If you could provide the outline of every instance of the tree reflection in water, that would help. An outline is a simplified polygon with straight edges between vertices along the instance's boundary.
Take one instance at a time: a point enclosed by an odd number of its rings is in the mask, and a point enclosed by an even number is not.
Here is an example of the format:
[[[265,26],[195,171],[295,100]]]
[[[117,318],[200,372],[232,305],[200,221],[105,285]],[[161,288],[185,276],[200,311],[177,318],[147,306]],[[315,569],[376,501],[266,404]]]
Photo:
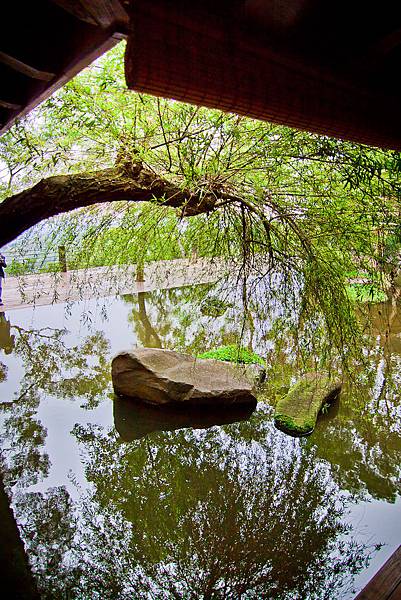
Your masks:
[[[262,409],[254,422],[205,430],[182,430],[176,433],[158,433],[137,442],[122,443],[114,432],[97,427],[76,426],[74,432],[81,447],[87,478],[92,485],[73,506],[62,490],[51,490],[48,495],[36,494],[23,497],[17,502],[19,518],[34,533],[28,541],[29,553],[43,590],[51,583],[51,592],[78,598],[260,598],[334,598],[351,584],[352,577],[368,560],[371,550],[350,536],[350,527],[345,525],[346,498],[332,480],[329,466],[316,460],[315,452],[305,450],[303,442],[285,437],[271,428]],[[75,534],[70,529],[77,518]],[[43,529],[43,521],[51,525]]]
[[[339,486],[361,497],[371,496],[393,502],[401,492],[401,404],[399,390],[401,379],[401,320],[399,304],[390,301],[368,307],[361,316],[365,319],[365,347],[361,353],[361,360],[350,362],[340,405],[321,418],[313,435],[308,441],[308,446],[316,446],[318,456],[330,462],[334,466],[333,474]],[[143,314],[152,316],[146,319],[158,333],[162,346],[189,351],[194,354],[204,349],[238,341],[238,325],[242,308],[241,302],[230,297],[231,303],[235,307],[219,318],[208,319],[199,315],[196,308],[213,288],[211,285],[142,294],[137,309],[134,297],[133,323],[144,346],[151,333],[146,334]],[[267,306],[260,302],[249,302],[252,324],[242,330],[243,342],[250,349],[267,356],[268,385],[263,394],[269,403],[274,405],[277,397],[284,393],[294,378],[306,370],[319,369],[320,358],[319,347],[305,352],[305,348],[297,348],[297,333],[291,321],[277,314],[277,306]],[[334,375],[344,376],[334,356],[331,368]]]
[[[71,475],[70,486],[29,491],[25,488],[47,477],[50,460],[45,451],[46,429],[36,416],[41,398],[80,400],[82,408],[89,411],[106,398],[109,384],[109,344],[100,330],[71,347],[65,345],[64,330],[25,330],[14,326],[15,352],[26,365],[17,399],[0,404],[6,416],[2,439],[6,452],[9,485],[15,483],[13,500],[18,522],[44,597],[95,598],[331,598],[343,597],[353,575],[367,563],[374,549],[360,543],[357,533],[347,525],[347,502],[371,496],[393,502],[399,491],[401,455],[399,428],[400,404],[397,389],[401,376],[401,362],[394,333],[376,338],[365,349],[365,364],[352,364],[353,379],[335,412],[322,417],[314,434],[306,440],[291,439],[276,431],[271,424],[271,409],[261,402],[250,421],[205,429],[156,432],[136,440],[156,426],[146,424],[147,432],[125,431],[123,443],[113,427],[77,424],[73,430],[89,486],[81,488]],[[195,353],[208,347],[238,341],[238,304],[218,318],[207,318],[196,310],[207,288],[188,288],[124,299],[132,304],[132,323],[140,344],[168,347]],[[316,364],[314,354],[302,364],[293,349],[292,329],[281,319],[272,320],[267,307],[258,310],[250,303],[252,325],[240,331],[247,346],[268,356],[269,383],[263,394],[271,403],[300,371]]]
[[[308,441],[308,445],[315,446],[319,457],[329,461],[333,467],[333,473],[336,480],[341,487],[350,491],[356,497],[372,497],[393,503],[401,493],[401,401],[399,392],[401,379],[401,319],[400,306],[391,301],[370,306],[361,317],[365,319],[365,325],[368,335],[365,340],[363,364],[353,364],[351,376],[341,396],[340,408],[333,419],[330,414],[322,418],[313,436]]]
[[[86,408],[93,408],[104,396],[104,391],[109,382],[109,363],[107,359],[107,353],[109,345],[102,332],[98,332],[85,338],[81,343],[71,347],[65,341],[68,331],[64,329],[52,329],[47,327],[39,329],[26,329],[16,325],[11,325],[14,344],[13,353],[23,361],[24,371],[18,395],[0,403],[0,410],[4,418],[0,440],[6,456],[7,468],[6,482],[23,487],[35,484],[49,474],[50,462],[48,455],[42,451],[48,431],[36,416],[41,400],[45,396],[75,400],[80,399]]]

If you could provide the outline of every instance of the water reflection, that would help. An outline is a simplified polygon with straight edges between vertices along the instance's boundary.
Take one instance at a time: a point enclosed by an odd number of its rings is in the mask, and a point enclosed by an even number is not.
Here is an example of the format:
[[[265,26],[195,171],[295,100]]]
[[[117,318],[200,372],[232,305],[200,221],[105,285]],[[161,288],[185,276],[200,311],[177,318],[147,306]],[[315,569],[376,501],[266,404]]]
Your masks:
[[[132,307],[129,321],[138,339],[138,345],[146,347],[167,348],[194,354],[199,353],[210,347],[237,342],[241,335],[241,331],[238,327],[238,318],[241,313],[241,305],[217,317],[210,317],[201,313],[200,307],[202,303],[214,289],[212,284],[177,289],[163,290],[157,290],[153,292],[141,292],[135,295],[127,295],[123,297],[125,302],[129,303]],[[231,292],[224,289],[221,293],[225,296]]]
[[[240,424],[200,432],[185,430],[172,434],[161,433],[137,442],[122,445],[114,433],[97,427],[75,426],[74,433],[79,444],[90,487],[75,504],[64,488],[53,489],[45,493],[21,494],[16,501],[18,516],[27,525],[29,553],[43,592],[65,594],[73,589],[73,597],[96,598],[168,597],[205,598],[275,597],[288,598],[334,598],[350,585],[353,573],[362,567],[372,550],[354,540],[343,520],[346,509],[346,498],[331,480],[329,466],[317,463],[313,452],[303,452],[299,443],[282,437],[277,445],[275,430],[261,419],[256,427],[263,442],[252,442],[243,436]]]
[[[16,333],[11,336],[14,341],[14,355],[22,361],[23,373],[19,385],[19,389],[12,398],[4,398],[0,405],[0,411],[3,417],[2,431],[0,437],[3,447],[6,447],[8,460],[7,481],[25,486],[34,484],[48,475],[51,463],[48,454],[44,451],[47,431],[37,414],[41,401],[47,397],[69,399],[73,401],[81,400],[83,407],[94,408],[104,396],[104,391],[109,384],[109,362],[107,356],[108,342],[100,331],[83,339],[80,344],[70,345],[65,339],[68,333],[66,329],[53,329],[48,327],[28,329],[20,326],[10,324],[6,327],[11,329]]]
[[[6,318],[6,333],[14,337],[12,354],[2,354],[6,371],[0,406],[3,425],[1,439],[7,481],[18,523],[44,598],[103,598],[346,598],[353,576],[365,566],[374,551],[347,517],[349,505],[374,497],[392,503],[400,496],[401,455],[399,383],[401,379],[401,356],[378,334],[364,350],[364,364],[355,364],[353,378],[335,410],[322,417],[313,435],[305,441],[292,439],[275,430],[271,423],[272,408],[262,402],[253,414],[190,415],[176,410],[161,414],[159,409],[117,399],[112,410],[109,364],[113,352],[134,343],[195,353],[242,339],[250,349],[268,357],[268,382],[263,395],[272,404],[303,367],[293,349],[291,333],[282,320],[273,318],[268,307],[250,303],[247,309],[251,323],[243,327],[241,303],[235,297],[223,298],[230,305],[223,314],[211,317],[200,312],[199,305],[213,289],[202,286],[127,297],[108,307],[108,322],[94,314],[89,328],[77,309],[60,327],[48,327],[52,306],[17,324],[17,312]],[[65,424],[59,444],[69,436],[68,452],[75,456],[64,473],[49,438]],[[13,382],[10,369],[18,363],[20,377]],[[57,427],[48,407],[58,407]],[[392,329],[386,339],[399,334]]]
[[[7,319],[5,312],[0,312],[0,349],[4,350],[5,354],[10,354],[13,350],[15,343],[15,336],[11,334],[11,325],[9,319]]]
[[[157,406],[147,405],[138,400],[115,397],[113,403],[114,425],[122,440],[129,441],[140,439],[151,433],[158,431],[173,431],[184,428],[204,429],[217,425],[223,425],[249,419],[256,407],[256,400],[253,404],[225,406],[218,408],[208,407],[207,411],[203,408],[191,406]]]
[[[378,402],[376,410],[367,404],[367,395],[360,397],[355,392],[348,395],[343,394],[341,407],[335,419],[322,419],[313,436],[308,443],[316,447],[319,457],[328,460],[335,469],[335,477],[341,487],[363,498],[368,494],[374,498],[394,502],[401,493],[401,438],[399,430],[400,416],[400,403],[388,400],[387,409],[382,411]]]
[[[335,419],[322,419],[313,437],[308,443],[315,446],[320,457],[330,461],[334,468],[335,477],[341,487],[350,491],[356,496],[364,497],[368,496],[394,503],[401,493],[401,401],[399,392],[401,380],[401,313],[399,304],[391,300],[387,302],[369,306],[361,318],[365,318],[365,327],[369,333],[363,353],[361,364],[354,366],[352,377],[342,393],[340,409]]]

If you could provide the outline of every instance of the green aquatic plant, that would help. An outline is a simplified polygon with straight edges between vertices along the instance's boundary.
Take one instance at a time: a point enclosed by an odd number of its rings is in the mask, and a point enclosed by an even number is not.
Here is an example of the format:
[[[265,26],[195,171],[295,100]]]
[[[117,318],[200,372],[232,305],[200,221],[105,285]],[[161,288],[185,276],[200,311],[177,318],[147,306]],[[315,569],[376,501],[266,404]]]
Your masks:
[[[246,349],[233,345],[228,345],[226,346],[222,346],[216,349],[211,350],[198,355],[198,358],[206,359],[210,358],[222,361],[233,362],[244,364],[254,364],[256,363],[264,366],[265,362],[263,358],[257,354]]]

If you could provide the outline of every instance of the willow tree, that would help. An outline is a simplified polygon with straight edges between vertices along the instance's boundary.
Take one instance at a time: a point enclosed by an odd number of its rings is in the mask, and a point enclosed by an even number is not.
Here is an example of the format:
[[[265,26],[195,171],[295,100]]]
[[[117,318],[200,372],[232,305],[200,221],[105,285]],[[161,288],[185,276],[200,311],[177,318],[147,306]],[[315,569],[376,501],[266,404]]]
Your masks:
[[[400,155],[290,129],[204,108],[132,93],[125,88],[122,65],[122,48],[118,47],[68,84],[29,116],[15,125],[1,140],[0,157],[3,166],[0,211],[0,244],[5,244],[43,219],[78,208],[110,203],[120,216],[118,234],[113,240],[112,249],[126,252],[129,247],[141,249],[152,244],[155,225],[160,231],[181,232],[188,252],[192,243],[202,254],[230,256],[236,259],[245,278],[251,271],[268,284],[266,288],[273,296],[278,285],[287,303],[298,306],[298,324],[313,330],[322,325],[328,333],[329,343],[343,349],[355,331],[355,324],[344,285],[347,277],[355,270],[373,274],[383,265],[388,239],[399,241]],[[98,229],[110,224],[110,211],[102,211],[103,225],[98,220],[94,237],[106,242]]]

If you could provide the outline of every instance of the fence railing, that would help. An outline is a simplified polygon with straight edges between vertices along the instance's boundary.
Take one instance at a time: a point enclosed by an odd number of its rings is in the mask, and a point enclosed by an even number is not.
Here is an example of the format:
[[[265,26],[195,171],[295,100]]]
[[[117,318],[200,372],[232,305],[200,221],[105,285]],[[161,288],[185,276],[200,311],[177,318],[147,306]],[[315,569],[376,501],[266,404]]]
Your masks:
[[[35,251],[31,250],[25,251],[18,249],[17,250],[11,249],[5,253],[7,264],[7,272],[9,276],[52,271],[67,270],[65,246],[61,246],[53,250]],[[62,248],[64,248],[64,260],[63,255]]]
[[[17,276],[31,274],[51,272],[65,272],[79,268],[83,269],[86,267],[75,263],[73,251],[68,252],[68,248],[64,245],[60,245],[55,250],[33,251],[22,252],[20,249],[15,250],[11,249],[5,253],[7,264],[7,276]],[[140,282],[144,281],[144,271],[145,265],[143,261],[139,261],[136,266],[136,281]]]

